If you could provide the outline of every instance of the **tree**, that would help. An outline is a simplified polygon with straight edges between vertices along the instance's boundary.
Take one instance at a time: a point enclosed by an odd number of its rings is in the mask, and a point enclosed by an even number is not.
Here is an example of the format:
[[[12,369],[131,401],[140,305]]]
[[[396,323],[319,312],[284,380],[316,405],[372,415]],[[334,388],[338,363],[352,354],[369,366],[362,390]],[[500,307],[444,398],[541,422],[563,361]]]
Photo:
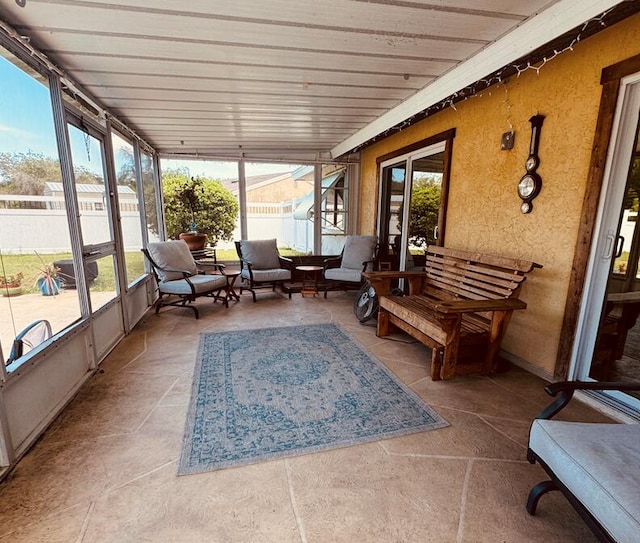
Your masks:
[[[409,229],[408,237],[413,245],[421,247],[435,243],[434,230],[438,223],[438,218],[440,206],[441,192],[441,183],[422,178],[419,182],[415,183],[412,191],[410,208]],[[402,218],[402,210],[399,210],[399,217]],[[402,225],[398,224],[401,230]]]
[[[47,182],[61,182],[61,172],[59,160],[42,154],[30,151],[26,153],[12,152],[0,152],[0,193],[7,194],[34,195],[43,195]],[[97,175],[83,167],[74,168],[76,183],[99,184],[103,182]]]
[[[1,152],[0,157],[0,193],[7,194],[34,195],[43,195],[46,181],[61,181],[61,174],[59,161],[41,154],[30,152],[25,153],[11,152]]]
[[[207,178],[190,178],[182,172],[174,170],[168,170],[163,173],[164,204],[167,232],[169,238],[177,238],[180,233],[193,231],[192,223],[196,224],[195,230],[201,233],[206,233],[210,244],[214,247],[219,241],[231,239],[235,227],[239,209],[238,203],[233,194],[218,181]]]

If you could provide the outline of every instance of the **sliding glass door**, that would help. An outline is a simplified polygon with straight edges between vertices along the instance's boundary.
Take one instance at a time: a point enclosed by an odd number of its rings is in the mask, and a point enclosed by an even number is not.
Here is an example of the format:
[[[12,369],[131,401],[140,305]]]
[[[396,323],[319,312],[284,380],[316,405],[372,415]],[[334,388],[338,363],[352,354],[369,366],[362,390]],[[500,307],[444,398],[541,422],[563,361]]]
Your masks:
[[[378,228],[381,246],[381,264],[392,269],[408,270],[422,267],[424,263],[424,250],[429,244],[443,245],[446,216],[448,162],[447,157],[447,143],[442,141],[429,146],[383,162],[380,166],[380,212]]]

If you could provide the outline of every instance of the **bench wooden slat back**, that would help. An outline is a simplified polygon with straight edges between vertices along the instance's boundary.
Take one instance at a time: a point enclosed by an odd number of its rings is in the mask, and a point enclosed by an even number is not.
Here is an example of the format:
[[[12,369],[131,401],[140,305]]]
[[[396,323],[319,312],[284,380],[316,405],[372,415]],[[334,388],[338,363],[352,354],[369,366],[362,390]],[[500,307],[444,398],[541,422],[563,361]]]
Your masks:
[[[531,262],[503,257],[448,249],[443,247],[429,246],[426,253],[426,278],[423,288],[422,294],[434,299],[443,300],[461,299],[478,300],[517,297],[522,283],[525,279],[524,275],[538,265]]]

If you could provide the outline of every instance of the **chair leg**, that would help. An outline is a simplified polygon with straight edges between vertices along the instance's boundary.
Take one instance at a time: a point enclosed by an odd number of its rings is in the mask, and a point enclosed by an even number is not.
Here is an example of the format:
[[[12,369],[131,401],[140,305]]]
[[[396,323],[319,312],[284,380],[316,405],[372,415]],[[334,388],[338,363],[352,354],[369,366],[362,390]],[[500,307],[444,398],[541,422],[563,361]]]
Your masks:
[[[170,306],[183,307],[191,309],[194,311],[195,317],[197,319],[199,319],[199,312],[196,306],[190,303],[187,303],[191,300],[185,299],[169,303],[163,303],[161,298],[157,300],[155,312],[157,315],[161,307],[166,306]]]
[[[544,481],[534,486],[531,490],[528,497],[526,507],[527,512],[531,515],[535,515],[536,509],[539,501],[541,497],[549,491],[558,490],[558,488],[555,482],[551,480],[547,480],[549,481]]]

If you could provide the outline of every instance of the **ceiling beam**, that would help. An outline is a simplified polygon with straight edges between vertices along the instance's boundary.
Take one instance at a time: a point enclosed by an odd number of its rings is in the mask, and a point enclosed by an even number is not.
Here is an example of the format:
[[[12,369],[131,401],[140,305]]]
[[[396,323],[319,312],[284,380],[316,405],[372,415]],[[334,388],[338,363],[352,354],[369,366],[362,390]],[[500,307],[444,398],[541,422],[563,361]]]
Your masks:
[[[560,0],[541,13],[529,19],[516,29],[491,44],[453,69],[434,81],[333,148],[331,152],[335,158],[347,153],[385,131],[441,101],[454,93],[528,54],[565,33],[621,3],[621,0]]]

